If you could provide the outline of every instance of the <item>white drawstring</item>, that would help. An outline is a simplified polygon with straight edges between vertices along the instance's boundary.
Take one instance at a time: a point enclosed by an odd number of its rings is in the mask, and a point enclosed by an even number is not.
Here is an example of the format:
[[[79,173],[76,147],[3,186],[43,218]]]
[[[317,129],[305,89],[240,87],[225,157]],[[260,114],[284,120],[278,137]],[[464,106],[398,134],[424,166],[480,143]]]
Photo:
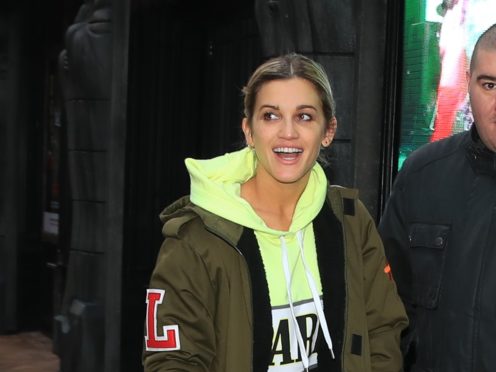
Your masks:
[[[335,356],[333,350],[333,346],[332,339],[330,334],[320,298],[317,289],[315,282],[308,267],[304,254],[303,245],[303,233],[300,229],[297,233],[297,238],[300,250],[301,256],[307,279],[310,289],[312,293],[313,299],[317,312],[320,323],[326,342],[331,353],[332,358],[335,359]]]
[[[282,261],[286,284],[287,294],[292,317],[294,329],[299,346],[301,354],[302,360],[303,365],[306,371],[308,371],[309,363],[308,357],[303,339],[295,316],[293,303],[291,291],[291,278],[289,266],[288,256],[286,244],[284,236],[280,236],[281,245],[282,249]]]
[[[314,280],[305,258],[303,246],[304,246],[303,232],[300,230],[296,234],[301,257],[307,280],[307,282],[311,291],[321,329],[322,329],[326,342],[331,353],[332,358],[335,359],[333,348],[332,339],[330,334],[317,287]],[[306,371],[308,371],[309,363],[309,359],[300,329],[295,315],[291,291],[292,277],[290,272],[287,245],[284,236],[280,236],[280,239],[282,251],[282,264],[285,277],[288,300],[290,308],[295,333],[300,350],[303,365]]]

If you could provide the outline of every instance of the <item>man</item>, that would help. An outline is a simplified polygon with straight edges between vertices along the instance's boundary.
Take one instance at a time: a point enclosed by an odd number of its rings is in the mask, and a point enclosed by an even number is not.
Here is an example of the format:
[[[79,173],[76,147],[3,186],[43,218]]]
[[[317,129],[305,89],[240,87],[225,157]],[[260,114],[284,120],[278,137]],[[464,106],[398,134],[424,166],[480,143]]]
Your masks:
[[[474,120],[471,130],[425,146],[410,155],[398,176],[379,228],[399,291],[410,317],[410,326],[403,338],[404,351],[407,355],[406,370],[440,372],[477,372],[496,371],[496,24],[481,35],[476,44],[467,76],[469,93]]]

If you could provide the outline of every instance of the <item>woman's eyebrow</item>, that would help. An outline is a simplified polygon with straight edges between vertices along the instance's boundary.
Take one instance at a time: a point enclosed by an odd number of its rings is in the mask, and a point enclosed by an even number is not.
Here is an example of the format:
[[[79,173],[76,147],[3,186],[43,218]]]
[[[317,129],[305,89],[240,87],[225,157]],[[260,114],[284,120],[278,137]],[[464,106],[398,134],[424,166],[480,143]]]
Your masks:
[[[296,106],[298,107],[296,108],[300,110],[301,109],[311,108],[309,109],[317,110],[315,106],[307,104],[305,104],[303,105]]]
[[[317,109],[314,105],[308,104],[301,104],[303,105],[299,105],[295,108],[298,110],[305,109],[312,109],[316,111],[317,111]],[[280,110],[280,108],[278,105],[264,104],[259,107],[259,110],[266,108],[272,109],[275,110]]]
[[[268,108],[276,110],[279,110],[279,106],[277,105],[264,104],[259,107],[259,110],[264,108]]]

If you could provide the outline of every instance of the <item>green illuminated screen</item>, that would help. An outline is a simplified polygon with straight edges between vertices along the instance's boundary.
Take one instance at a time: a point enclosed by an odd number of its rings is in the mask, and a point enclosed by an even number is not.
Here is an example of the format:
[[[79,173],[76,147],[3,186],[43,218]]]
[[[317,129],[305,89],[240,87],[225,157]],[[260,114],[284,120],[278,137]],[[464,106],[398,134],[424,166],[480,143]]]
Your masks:
[[[403,52],[401,126],[398,169],[408,155],[423,144],[441,139],[458,132],[469,129],[472,123],[472,117],[468,98],[466,73],[475,42],[480,34],[496,21],[496,0],[407,0],[405,4],[405,12]]]

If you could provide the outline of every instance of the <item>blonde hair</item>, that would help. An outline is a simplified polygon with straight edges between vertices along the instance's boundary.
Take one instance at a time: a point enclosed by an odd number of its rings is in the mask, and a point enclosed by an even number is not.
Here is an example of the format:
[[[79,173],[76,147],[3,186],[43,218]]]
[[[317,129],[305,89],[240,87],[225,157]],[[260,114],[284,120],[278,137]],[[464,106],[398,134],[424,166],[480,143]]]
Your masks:
[[[335,115],[335,103],[331,87],[327,75],[322,66],[308,57],[294,53],[293,53],[270,59],[258,67],[251,76],[247,84],[242,91],[244,95],[244,114],[250,124],[250,126],[257,95],[263,85],[269,81],[289,79],[298,77],[306,80],[312,83],[319,94],[322,104],[325,119],[328,123]]]

